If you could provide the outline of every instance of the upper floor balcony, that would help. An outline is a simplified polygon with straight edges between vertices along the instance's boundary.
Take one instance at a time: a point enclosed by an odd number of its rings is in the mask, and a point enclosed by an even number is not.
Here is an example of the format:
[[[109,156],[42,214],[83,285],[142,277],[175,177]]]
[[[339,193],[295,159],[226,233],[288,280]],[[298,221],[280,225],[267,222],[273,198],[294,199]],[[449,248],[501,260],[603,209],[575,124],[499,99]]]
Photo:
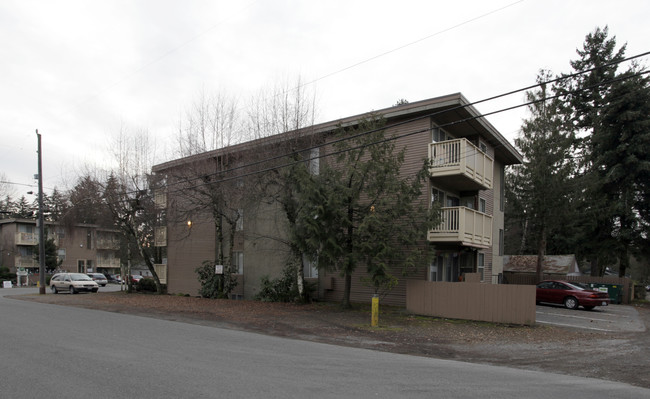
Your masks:
[[[432,242],[441,243],[459,244],[464,246],[488,249],[492,243],[492,216],[486,214],[466,207],[445,207],[441,209],[442,221],[438,226],[428,232],[428,241]]]
[[[167,227],[165,226],[156,226],[154,232],[154,246],[158,247],[162,247],[167,246]]]
[[[97,267],[106,268],[120,268],[120,259],[118,258],[98,257],[96,260],[96,265]]]
[[[119,238],[112,236],[98,236],[96,240],[96,249],[101,250],[120,250],[120,243]]]
[[[432,178],[437,179],[448,186],[461,191],[486,190],[493,188],[493,176],[494,160],[465,138],[451,140],[431,143],[429,146],[429,158],[431,161],[430,172]]]
[[[38,261],[32,256],[16,256],[15,259],[15,267],[18,268],[20,267],[29,268],[39,267],[40,266]]]
[[[38,234],[36,233],[17,232],[15,236],[15,244],[18,245],[37,245],[39,242],[38,238]]]

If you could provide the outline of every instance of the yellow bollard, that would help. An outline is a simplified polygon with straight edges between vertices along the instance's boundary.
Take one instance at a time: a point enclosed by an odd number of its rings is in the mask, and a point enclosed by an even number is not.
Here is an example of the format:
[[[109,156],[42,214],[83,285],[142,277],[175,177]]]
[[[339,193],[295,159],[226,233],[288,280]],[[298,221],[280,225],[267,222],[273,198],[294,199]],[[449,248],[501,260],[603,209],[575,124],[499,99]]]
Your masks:
[[[372,298],[371,322],[371,327],[376,327],[378,326],[379,306],[379,297],[375,294]]]

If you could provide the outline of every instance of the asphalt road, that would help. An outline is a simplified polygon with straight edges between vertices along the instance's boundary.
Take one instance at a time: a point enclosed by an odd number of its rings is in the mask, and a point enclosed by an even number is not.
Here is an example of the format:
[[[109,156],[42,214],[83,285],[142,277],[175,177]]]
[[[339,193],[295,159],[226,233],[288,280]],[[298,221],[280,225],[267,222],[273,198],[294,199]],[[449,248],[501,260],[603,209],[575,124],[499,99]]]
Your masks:
[[[491,366],[403,355],[286,339],[244,332],[114,313],[16,300],[4,296],[38,291],[34,289],[0,289],[0,398],[33,398],[37,397],[96,398],[294,398],[314,397],[321,398],[426,398],[543,398],[554,397],[589,398],[627,398],[650,397],[650,390],[614,382]]]
[[[537,305],[536,310],[536,322],[540,324],[547,324],[570,328],[606,332],[643,332],[646,328],[637,311],[634,307],[622,305],[611,305],[603,307],[596,307],[594,310],[588,311],[581,308],[575,310],[567,309],[561,306],[545,305]]]

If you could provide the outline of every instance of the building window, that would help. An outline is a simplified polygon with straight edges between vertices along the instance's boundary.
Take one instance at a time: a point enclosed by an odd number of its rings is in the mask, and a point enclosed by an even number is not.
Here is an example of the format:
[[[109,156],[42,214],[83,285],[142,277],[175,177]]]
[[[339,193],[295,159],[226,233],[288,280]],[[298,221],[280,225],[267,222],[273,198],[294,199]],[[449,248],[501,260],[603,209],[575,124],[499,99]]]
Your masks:
[[[319,175],[320,148],[313,148],[310,152],[309,169],[309,173],[312,175]]]
[[[503,256],[504,254],[504,231],[503,229],[499,229],[499,243],[498,254],[499,256]]]
[[[502,166],[499,171],[500,177],[500,196],[499,203],[500,211],[504,211],[505,193],[505,176],[504,167]]]
[[[305,278],[317,278],[318,276],[317,260],[315,261],[310,261],[307,256],[303,254],[302,258],[303,260],[303,273]]]
[[[244,229],[243,214],[244,213],[243,209],[238,209],[237,211],[236,230],[237,231],[241,231]]]
[[[442,281],[443,256],[435,256],[432,261],[429,267],[429,280],[433,282],[438,281]]]
[[[65,261],[66,257],[66,249],[62,248],[64,249],[58,249],[57,252],[57,257],[59,261]]]
[[[480,277],[480,281],[484,281],[485,260],[485,254],[483,253],[478,253],[477,262],[477,273],[478,271]]]
[[[90,230],[88,230],[87,235],[86,249],[92,249],[92,231]]]
[[[444,192],[435,188],[431,188],[431,201],[432,205],[436,202],[440,204],[441,207],[444,206],[444,202],[445,196]]]
[[[479,140],[478,143],[478,147],[483,153],[487,154],[487,145],[483,142]]]
[[[486,200],[484,198],[480,198],[479,201],[479,211],[483,213],[486,213]]]
[[[233,259],[232,263],[233,273],[242,275],[243,274],[244,260],[244,256],[243,252],[238,251],[234,251],[233,254]]]

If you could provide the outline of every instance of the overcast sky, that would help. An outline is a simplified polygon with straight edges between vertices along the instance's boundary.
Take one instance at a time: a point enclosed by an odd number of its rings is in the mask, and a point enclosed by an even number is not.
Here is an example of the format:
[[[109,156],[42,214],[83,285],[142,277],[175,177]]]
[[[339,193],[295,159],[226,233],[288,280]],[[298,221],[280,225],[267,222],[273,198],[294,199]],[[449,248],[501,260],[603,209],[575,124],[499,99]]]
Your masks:
[[[123,127],[148,129],[155,138],[159,162],[168,161],[179,120],[201,91],[237,96],[242,104],[261,88],[271,86],[277,79],[292,80],[300,76],[317,95],[319,122],[323,122],[390,106],[402,98],[412,102],[461,91],[472,102],[533,84],[540,68],[566,73],[588,33],[607,24],[620,45],[627,42],[627,56],[650,51],[650,1],[600,0],[409,1],[359,0],[298,1],[140,0],[0,0],[0,170],[19,196],[30,189],[37,171],[37,128],[42,136],[45,188],[64,187],[85,164],[105,165],[111,138]],[[525,112],[523,108],[487,118],[512,142]],[[477,106],[484,113],[524,102],[523,93]]]

